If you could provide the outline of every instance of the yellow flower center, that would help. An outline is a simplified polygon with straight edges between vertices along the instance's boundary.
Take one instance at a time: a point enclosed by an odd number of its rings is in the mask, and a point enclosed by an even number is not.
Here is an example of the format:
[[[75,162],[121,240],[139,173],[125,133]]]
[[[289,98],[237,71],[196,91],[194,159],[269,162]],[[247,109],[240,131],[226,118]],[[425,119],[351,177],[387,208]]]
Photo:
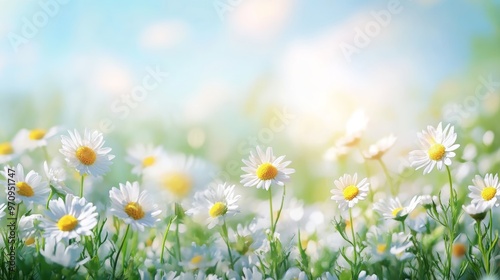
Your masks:
[[[460,243],[455,243],[457,244],[453,244],[452,252],[453,256],[458,258],[463,257],[466,253],[467,248],[466,247],[464,244]]]
[[[30,237],[25,240],[25,245],[28,246],[29,246],[35,243],[35,239],[32,237]]]
[[[156,161],[156,160],[154,156],[149,156],[145,158],[144,158],[142,162],[143,167],[149,167],[153,165]]]
[[[17,192],[19,195],[27,197],[32,197],[34,194],[33,188],[28,184],[25,182],[17,182],[16,185],[18,189]]]
[[[0,155],[8,155],[13,153],[13,148],[11,144],[7,142],[3,143],[0,143]]]
[[[493,187],[485,187],[481,192],[481,196],[484,200],[488,201],[494,198],[497,192],[497,189]]]
[[[387,247],[387,245],[385,244],[378,244],[376,248],[377,253],[382,254],[386,251]]]
[[[78,224],[78,220],[72,215],[64,215],[64,216],[60,218],[57,224],[58,228],[62,231],[70,231],[74,229]]]
[[[398,217],[397,216],[403,209],[403,207],[397,207],[399,208],[395,208],[392,212],[392,214],[394,217]]]
[[[39,140],[43,138],[45,136],[46,132],[45,130],[39,129],[33,129],[35,130],[31,130],[29,134],[29,138],[32,140]]]
[[[124,210],[127,214],[127,215],[135,220],[138,220],[143,218],[145,214],[142,208],[138,203],[134,202],[130,202],[125,206]]]
[[[163,184],[170,192],[179,197],[185,197],[191,191],[192,185],[191,179],[185,174],[184,173],[176,172],[177,173],[172,173],[167,175],[163,177]]]
[[[273,179],[277,176],[278,172],[277,168],[270,163],[263,163],[257,168],[256,173],[257,177],[262,180],[269,180]]]
[[[350,230],[352,226],[351,222],[349,221],[351,220],[345,220],[345,230]]]
[[[195,264],[199,264],[203,259],[203,257],[199,255],[194,256],[191,260],[191,263],[197,265]]]
[[[225,204],[221,202],[217,202],[210,208],[209,212],[210,216],[214,218],[222,215],[226,214],[227,210],[228,210]]]
[[[442,144],[436,143],[437,144],[433,144],[428,151],[429,158],[432,160],[437,161],[442,159],[445,154],[445,148]]]
[[[77,149],[76,154],[77,159],[83,164],[86,165],[93,165],[96,160],[97,155],[96,154],[94,150],[86,146],[82,146]]]
[[[352,200],[358,195],[359,191],[358,187],[354,185],[348,185],[343,191],[343,195],[346,200],[350,201]]]

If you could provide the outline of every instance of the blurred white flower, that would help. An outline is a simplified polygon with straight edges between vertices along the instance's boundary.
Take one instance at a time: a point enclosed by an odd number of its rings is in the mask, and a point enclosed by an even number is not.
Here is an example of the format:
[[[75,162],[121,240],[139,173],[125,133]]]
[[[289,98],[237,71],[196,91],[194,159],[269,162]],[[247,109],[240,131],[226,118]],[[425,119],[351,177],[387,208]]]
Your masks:
[[[161,214],[161,210],[157,210],[158,206],[154,204],[149,194],[145,191],[140,192],[139,186],[138,182],[126,182],[126,184],[119,184],[119,188],[113,187],[109,192],[109,196],[111,200],[111,213],[122,220],[127,224],[131,226],[133,230],[144,231],[145,227],[153,227],[155,223],[161,219],[155,217]]]
[[[483,180],[483,178],[477,174],[473,180],[473,184],[468,187],[470,191],[469,196],[472,200],[472,204],[490,204],[492,208],[492,206],[498,206],[497,200],[500,195],[500,183],[498,178],[498,174],[486,174]]]
[[[36,129],[30,130],[26,129],[22,129],[18,132],[14,138],[13,142],[15,146],[19,147],[19,149],[26,150],[24,149],[30,150],[34,150],[35,148],[47,146],[48,140],[56,135],[60,131],[59,127],[54,126],[47,130],[41,129]]]
[[[382,200],[374,204],[373,209],[380,213],[385,219],[392,219],[400,221],[404,221],[410,212],[411,213],[419,204],[420,200],[420,196],[414,196],[407,206],[403,206],[398,198],[390,198],[389,201]]]
[[[0,164],[3,164],[11,161],[19,156],[22,152],[22,151],[17,149],[17,147],[15,147],[9,142],[1,142],[0,145]]]
[[[394,144],[397,138],[391,134],[390,136],[381,139],[374,144],[369,146],[368,150],[364,151],[363,150],[363,154],[364,158],[368,159],[377,160],[381,158]]]
[[[442,123],[438,123],[437,129],[431,126],[427,126],[427,131],[423,130],[422,132],[417,134],[422,150],[417,150],[410,152],[410,158],[411,166],[416,168],[416,170],[424,167],[424,174],[430,173],[436,165],[438,170],[442,169],[444,165],[451,165],[451,159],[456,155],[454,151],[461,145],[455,143],[457,135],[454,131],[454,127],[449,124],[443,129],[442,127]]]
[[[39,225],[43,216],[40,214],[33,214],[26,216],[24,215],[20,218],[18,223],[19,235],[20,238],[25,239],[32,237],[40,237],[41,235],[41,229]]]
[[[73,196],[72,194],[68,194],[63,202],[61,198],[49,201],[49,208],[45,213],[44,218],[41,219],[41,227],[44,231],[44,237],[48,238],[52,238],[59,242],[62,240],[69,240],[74,238],[79,241],[80,236],[92,236],[92,230],[97,224],[97,216],[96,207],[91,203],[86,201],[86,199]]]
[[[352,147],[357,145],[361,139],[362,134],[366,129],[369,119],[365,114],[363,110],[358,110],[353,113],[349,119],[346,124],[346,134],[338,140],[337,139],[336,146],[339,147]]]
[[[291,168],[286,168],[292,161],[287,161],[283,162],[285,156],[275,157],[273,153],[273,149],[270,147],[267,148],[265,153],[258,145],[256,148],[256,156],[251,150],[249,160],[242,159],[246,166],[241,169],[247,173],[241,176],[241,183],[246,187],[256,186],[258,188],[265,188],[267,191],[272,184],[283,186],[291,178],[288,176],[296,171]]]
[[[390,253],[396,257],[397,259],[401,261],[406,260],[413,257],[414,256],[413,254],[406,251],[408,248],[412,247],[412,244],[409,239],[411,237],[403,232],[398,232],[400,233],[393,233],[391,246]]]
[[[282,279],[285,280],[308,280],[308,278],[305,272],[301,271],[299,268],[295,267],[290,267],[285,273],[285,274]]]
[[[63,135],[61,137],[62,145],[62,149],[58,150],[65,156],[65,159],[69,165],[77,170],[82,175],[100,176],[108,172],[114,156],[108,153],[111,152],[111,148],[107,147],[103,147],[104,143],[102,132],[94,131],[90,132],[89,130],[85,129],[83,137],[82,138],[76,129],[74,132],[68,131],[70,137]]]
[[[186,270],[197,270],[204,271],[209,268],[215,266],[220,259],[220,253],[214,249],[206,246],[206,245],[199,246],[192,242],[191,246],[182,248],[182,256],[183,260],[178,264]]]
[[[23,165],[19,164],[15,167],[4,166],[4,171],[0,172],[5,179],[5,186],[7,186],[7,179],[9,179],[9,168],[14,170],[14,178],[16,189],[16,196],[15,203],[25,202],[30,208],[33,203],[38,204],[45,204],[48,196],[49,190],[47,186],[47,182],[42,180],[42,178],[39,174],[32,170],[28,172],[25,177]],[[8,192],[8,188],[5,188],[5,191]]]
[[[463,210],[470,216],[475,220],[478,222],[482,221],[486,216],[487,212],[492,208],[492,204],[488,203],[472,203],[466,206],[462,205]]]
[[[161,146],[155,147],[151,145],[147,146],[140,144],[130,148],[127,152],[128,156],[126,158],[127,162],[133,165],[132,173],[140,175],[145,169],[150,168],[159,162],[160,162],[167,156]]]
[[[364,200],[367,196],[369,189],[369,185],[367,177],[363,179],[357,184],[357,172],[353,176],[345,174],[337,180],[334,181],[336,188],[332,189],[331,192],[334,195],[330,198],[335,201],[339,204],[339,208],[343,211],[349,208],[354,207],[359,201]]]
[[[67,246],[64,244],[53,238],[47,238],[44,249],[39,252],[44,256],[46,261],[50,263],[55,263],[67,268],[77,268],[82,265],[86,263],[90,258],[88,257],[80,261],[80,257],[84,249],[84,248],[81,244],[77,243]]]
[[[366,271],[365,272],[364,270],[359,273],[358,280],[378,280],[378,276],[375,274],[372,275],[368,275]]]
[[[64,169],[60,166],[58,162],[54,161],[52,162],[50,168],[49,166],[47,162],[48,161],[44,161],[44,168],[45,174],[49,184],[53,187],[58,191],[62,192],[64,194],[73,193],[70,189],[66,187],[65,183],[66,177],[66,173]]]

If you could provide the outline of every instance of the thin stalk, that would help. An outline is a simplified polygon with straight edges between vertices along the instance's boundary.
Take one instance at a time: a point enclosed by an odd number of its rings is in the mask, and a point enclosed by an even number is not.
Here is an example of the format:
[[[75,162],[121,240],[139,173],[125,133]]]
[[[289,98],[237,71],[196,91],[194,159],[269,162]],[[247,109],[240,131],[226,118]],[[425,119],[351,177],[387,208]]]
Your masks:
[[[83,196],[83,191],[84,181],[85,175],[83,175],[81,176],[80,187],[80,191],[79,195],[80,193],[80,198],[84,197]]]
[[[283,192],[280,207],[277,213],[277,216],[275,222],[274,220],[273,232],[272,230],[273,236],[276,230],[277,224],[281,214],[283,208],[284,202],[286,191],[286,186],[283,186]]]
[[[174,216],[169,222],[167,226],[166,233],[165,231],[164,237],[162,243],[162,248],[160,258],[161,265],[162,264],[164,263],[164,257],[165,245],[170,228],[173,222],[173,221],[177,219],[177,216]]]
[[[449,208],[451,214],[448,227],[449,238],[448,242],[447,261],[446,269],[445,273],[446,279],[451,279],[452,256],[453,244],[455,237],[455,219],[456,221],[455,212],[455,208],[456,198],[454,193],[451,173],[450,168],[446,166],[448,176],[450,193]]]
[[[485,268],[486,275],[489,275],[490,271],[490,263],[488,253],[485,249],[484,246],[482,238],[483,237],[482,232],[481,226],[481,222],[477,221],[479,222],[476,222],[477,226],[476,228],[478,237],[478,243],[479,249],[482,255],[484,268]]]
[[[130,227],[130,225],[127,225],[126,231],[123,239],[116,256],[115,259],[113,266],[112,279],[115,279],[116,269],[117,264],[119,257],[120,254],[125,243]]]
[[[49,203],[54,194],[54,191],[52,185],[50,185],[50,189],[51,189],[48,199],[46,203],[46,209],[49,209]]]
[[[274,235],[274,223],[273,214],[272,197],[272,191],[270,187],[268,191],[269,195],[269,203],[270,213],[271,227],[271,231]]]
[[[230,260],[230,267],[233,271],[234,267],[234,262],[229,241],[227,225],[226,224],[225,218],[223,218],[223,222],[221,235],[223,239],[227,246],[228,253]]]
[[[351,230],[353,247],[354,259],[354,265],[356,269],[357,267],[357,245],[356,238],[354,230],[354,226],[352,216],[352,208],[349,208],[349,218]],[[356,272],[352,267],[351,269],[352,279],[357,279],[357,275],[358,276]]]

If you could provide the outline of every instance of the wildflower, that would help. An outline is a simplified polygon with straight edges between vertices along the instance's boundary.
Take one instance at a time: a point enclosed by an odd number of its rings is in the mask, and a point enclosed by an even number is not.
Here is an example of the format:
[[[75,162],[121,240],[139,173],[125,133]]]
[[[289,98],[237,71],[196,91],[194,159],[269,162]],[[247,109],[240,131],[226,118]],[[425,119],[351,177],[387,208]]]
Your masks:
[[[367,181],[367,178],[362,179],[358,184],[357,181],[357,176],[356,172],[353,176],[345,174],[337,180],[334,181],[337,188],[332,189],[331,192],[334,195],[330,198],[340,204],[339,205],[339,209],[346,210],[347,208],[351,208],[361,200],[364,200],[367,196],[369,184]]]
[[[486,174],[483,180],[483,178],[477,174],[473,180],[474,185],[469,185],[469,189],[470,191],[469,196],[472,200],[472,204],[489,204],[492,206],[498,206],[497,200],[500,195],[500,185],[498,177],[498,173],[493,176],[493,174]]]
[[[89,236],[93,234],[92,230],[97,224],[97,216],[96,207],[91,203],[87,202],[85,198],[76,197],[71,194],[67,194],[64,202],[60,197],[58,200],[51,200],[49,203],[49,208],[46,212],[45,216],[41,221],[41,227],[44,231],[44,236],[47,238],[53,238],[58,242],[62,240],[67,240],[75,238],[79,240],[81,236]]]
[[[44,256],[46,261],[50,263],[55,263],[67,268],[74,268],[76,269],[91,259],[88,257],[80,261],[84,247],[78,243],[74,243],[68,246],[64,244],[53,238],[47,238],[44,249],[39,252]]]
[[[265,188],[267,191],[272,184],[283,186],[289,179],[289,175],[295,172],[295,170],[287,167],[292,161],[287,161],[283,162],[285,156],[275,157],[272,148],[268,147],[264,153],[259,146],[256,149],[257,155],[250,151],[250,156],[248,160],[243,160],[246,166],[241,169],[247,173],[241,176],[241,182],[246,187],[256,186],[258,188]]]
[[[226,216],[234,215],[237,211],[238,206],[236,203],[240,197],[240,195],[234,196],[234,185],[226,186],[226,183],[217,185],[217,188],[211,188],[195,196],[195,200],[193,204],[193,208],[187,211],[187,214],[192,215],[203,214],[203,216],[207,217],[208,224],[208,228],[212,228],[216,225],[222,225]]]
[[[162,147],[154,147],[151,145],[147,146],[143,145],[138,145],[133,147],[128,150],[128,155],[126,159],[129,163],[133,165],[132,173],[140,175],[146,169],[153,167],[161,161],[166,157],[165,153]]]
[[[59,131],[58,127],[54,126],[47,130],[41,129],[36,129],[30,130],[26,129],[22,129],[18,132],[14,138],[13,142],[24,150],[24,149],[33,150],[38,147],[44,147],[48,145],[48,140],[56,135]]]
[[[487,212],[491,209],[492,205],[493,204],[484,203],[480,203],[474,204],[476,203],[472,203],[466,206],[462,205],[463,210],[477,222],[479,222],[483,220],[486,216]]]
[[[44,204],[48,196],[49,188],[47,188],[47,182],[42,180],[41,176],[33,170],[28,172],[25,177],[23,165],[19,164],[14,169],[15,173],[14,178],[16,189],[16,203],[25,202],[23,203],[30,204],[34,203],[37,204]],[[5,178],[10,178],[8,170],[10,168],[6,166],[3,172],[0,172]],[[8,191],[7,187],[5,190]]]
[[[207,269],[216,265],[220,258],[219,253],[211,248],[207,247],[206,245],[198,246],[194,243],[189,247],[183,249],[182,257],[185,259],[178,264],[186,270],[193,270],[191,271],[198,270],[203,271]]]
[[[0,142],[0,164],[3,164],[11,161],[16,158],[20,154],[20,150],[16,147],[15,147],[9,142]]]
[[[95,177],[103,175],[108,171],[114,157],[114,155],[110,155],[111,148],[103,147],[104,142],[102,133],[95,131],[91,132],[86,129],[82,138],[76,129],[74,132],[68,131],[69,137],[65,135],[61,136],[62,145],[62,149],[58,150],[65,156],[65,159],[69,165],[77,170],[82,175],[91,175]]]
[[[396,140],[396,137],[391,134],[390,136],[381,139],[374,144],[369,146],[368,150],[363,152],[363,154],[364,158],[368,159],[377,160],[381,158],[394,144]]]
[[[430,173],[436,165],[438,170],[442,169],[444,165],[451,166],[451,159],[456,155],[454,151],[461,145],[455,143],[457,135],[454,131],[454,127],[449,124],[443,129],[441,122],[436,128],[429,126],[427,127],[427,131],[423,130],[422,132],[417,134],[419,139],[422,150],[417,150],[410,152],[410,158],[411,166],[416,167],[417,170],[424,167],[424,174]]]
[[[135,230],[144,231],[144,227],[153,227],[155,223],[161,219],[156,218],[161,212],[161,210],[157,210],[158,206],[153,203],[148,193],[145,191],[140,192],[138,182],[126,182],[126,184],[119,184],[119,189],[114,187],[108,192],[111,200],[111,213],[121,219],[127,224],[128,224]]]
[[[392,219],[400,221],[404,221],[408,215],[410,213],[418,206],[420,198],[419,196],[414,196],[410,202],[407,206],[403,206],[398,198],[392,198],[387,201],[382,200],[374,205],[373,209],[380,213],[385,219]]]

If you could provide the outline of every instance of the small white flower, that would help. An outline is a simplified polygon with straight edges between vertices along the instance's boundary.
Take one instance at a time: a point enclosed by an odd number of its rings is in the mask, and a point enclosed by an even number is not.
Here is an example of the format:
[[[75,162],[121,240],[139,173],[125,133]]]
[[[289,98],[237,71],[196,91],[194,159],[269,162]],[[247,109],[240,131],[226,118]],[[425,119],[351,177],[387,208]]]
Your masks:
[[[363,154],[364,158],[369,159],[376,160],[381,158],[394,144],[397,138],[393,135],[392,134],[389,136],[381,139],[374,144],[369,146],[368,150],[364,151],[363,150]]]
[[[395,257],[401,261],[408,259],[413,257],[414,255],[406,251],[408,249],[413,246],[409,239],[410,237],[409,235],[405,235],[403,231],[398,233],[393,233],[391,246],[390,253],[395,256]]]
[[[360,200],[364,200],[367,196],[369,189],[369,185],[367,177],[363,179],[357,184],[357,176],[356,172],[353,176],[345,174],[337,180],[334,181],[337,188],[332,189],[331,192],[334,195],[330,198],[340,204],[339,205],[339,209],[343,211],[349,208],[354,207]]]
[[[127,151],[128,155],[126,159],[129,163],[133,165],[132,173],[140,175],[146,169],[150,168],[159,162],[163,160],[166,156],[164,151],[162,147],[154,147],[151,145],[146,146],[141,144],[135,146],[131,148]]]
[[[389,201],[382,200],[374,204],[373,209],[380,213],[385,219],[392,219],[400,221],[405,220],[409,213],[411,213],[418,205],[420,200],[420,196],[414,196],[410,202],[407,206],[403,206],[398,198],[390,198]]]
[[[358,277],[358,280],[378,280],[378,276],[376,274],[370,275],[367,274],[367,272],[363,270],[364,271],[361,271]]]
[[[491,209],[493,205],[490,203],[483,203],[479,202],[481,203],[472,203],[466,206],[462,205],[463,210],[475,220],[478,221],[482,221],[486,216],[487,212]]]
[[[343,147],[343,146],[347,147],[351,147],[356,146],[359,142],[363,133],[366,129],[369,119],[366,115],[363,110],[358,110],[353,113],[349,119],[346,124],[346,134],[336,142],[336,146]]]
[[[83,246],[77,243],[67,246],[57,240],[53,238],[47,238],[44,249],[39,252],[45,257],[46,261],[50,263],[55,263],[67,268],[77,268],[82,265],[86,263],[90,258],[88,257],[80,261],[80,256],[84,249]]]
[[[435,202],[437,198],[437,196],[425,195],[421,195],[419,201],[420,205],[427,209],[431,208]]]
[[[190,247],[184,247],[182,254],[183,261],[179,262],[179,265],[183,267],[186,270],[193,270],[191,271],[197,270],[204,271],[209,268],[215,266],[220,259],[220,256],[217,251],[207,247],[206,245],[198,246],[193,242]]]
[[[389,251],[391,242],[391,238],[390,234],[374,226],[372,226],[367,233],[366,237],[367,241],[368,248],[370,249],[370,261],[374,263],[386,259],[389,254]]]
[[[114,187],[108,192],[111,200],[111,213],[121,219],[127,224],[128,224],[135,230],[144,231],[144,227],[152,227],[160,219],[155,217],[161,214],[161,210],[157,210],[158,206],[154,204],[149,194],[145,191],[140,192],[139,186],[138,182],[126,182],[126,184],[119,184],[119,189]]]
[[[457,135],[454,131],[454,127],[449,124],[443,129],[440,122],[437,128],[430,126],[427,127],[427,131],[423,130],[422,132],[417,134],[419,139],[422,150],[417,150],[410,152],[410,158],[411,166],[416,168],[417,170],[424,167],[424,174],[430,173],[436,165],[438,170],[442,169],[444,165],[451,165],[451,159],[456,155],[454,151],[461,145],[455,143]]]
[[[25,129],[21,129],[15,136],[13,141],[15,145],[24,150],[24,149],[33,150],[38,147],[42,147],[47,146],[48,140],[56,135],[59,131],[58,127],[54,126],[47,130],[41,129],[35,129],[31,130]]]
[[[22,151],[18,150],[16,146],[15,148],[10,142],[0,142],[0,164],[8,163],[9,162],[16,158],[20,155]]]
[[[200,214],[207,217],[208,224],[208,228],[212,228],[216,225],[222,225],[224,221],[225,217],[233,215],[237,212],[238,205],[235,203],[240,199],[240,195],[234,196],[234,185],[226,186],[226,183],[220,184],[215,188],[210,188],[204,192],[195,195],[195,200],[193,203],[193,208],[185,212],[189,215],[196,215]]]
[[[88,236],[92,235],[92,230],[97,224],[97,216],[96,207],[91,203],[87,202],[85,198],[76,197],[71,194],[67,194],[64,202],[61,198],[49,201],[49,209],[46,211],[45,216],[42,220],[41,226],[44,230],[44,236],[47,238],[54,238],[58,242],[61,240],[67,240],[75,238],[79,240],[81,236]]]
[[[498,173],[493,176],[493,174],[486,174],[483,180],[482,176],[476,175],[475,178],[471,181],[473,181],[474,185],[469,185],[469,189],[470,191],[469,196],[472,200],[472,204],[491,204],[491,206],[499,206],[497,201],[500,194],[500,185],[498,177]]]
[[[243,268],[243,273],[242,280],[262,280],[264,279],[264,275],[254,266],[250,269],[246,267]]]
[[[241,183],[246,187],[251,187],[255,186],[259,189],[264,188],[268,191],[272,183],[283,187],[290,178],[289,174],[295,173],[295,169],[286,167],[292,162],[288,161],[283,162],[286,156],[275,157],[273,153],[273,149],[270,147],[267,148],[265,154],[258,145],[256,149],[257,155],[250,151],[250,157],[246,160],[242,159],[246,166],[245,166],[240,169],[246,172],[246,174],[241,175]]]
[[[19,221],[18,225],[20,238],[25,239],[32,237],[40,237],[41,235],[41,229],[39,225],[41,220],[43,216],[40,214],[32,214],[28,216],[22,216]]]
[[[46,177],[50,185],[53,187],[58,191],[62,192],[63,194],[72,193],[70,189],[65,186],[66,174],[65,170],[62,167],[58,166],[58,162],[53,162],[50,168],[47,162],[48,161],[44,161],[44,169]]]
[[[301,271],[300,269],[295,267],[292,267],[288,269],[282,279],[285,280],[295,280],[293,279],[302,280],[308,280],[308,278],[305,272]]]
[[[15,174],[13,178],[15,182],[16,190],[16,203],[24,202],[26,204],[31,205],[32,203],[39,204],[45,204],[50,189],[47,186],[47,182],[42,180],[41,176],[33,170],[28,172],[25,177],[23,166],[19,163],[16,168],[9,167],[5,167],[3,172],[0,172],[6,180],[10,178],[8,170],[9,168],[14,170]],[[4,191],[8,192],[7,187]],[[7,185],[7,182],[4,184]]]
[[[104,142],[102,133],[95,131],[91,132],[86,129],[82,138],[76,129],[74,132],[68,131],[70,137],[63,135],[61,137],[62,145],[62,149],[58,150],[65,156],[65,159],[71,167],[75,168],[81,175],[87,174],[96,177],[105,174],[109,169],[115,155],[108,155],[112,148],[103,148]]]

